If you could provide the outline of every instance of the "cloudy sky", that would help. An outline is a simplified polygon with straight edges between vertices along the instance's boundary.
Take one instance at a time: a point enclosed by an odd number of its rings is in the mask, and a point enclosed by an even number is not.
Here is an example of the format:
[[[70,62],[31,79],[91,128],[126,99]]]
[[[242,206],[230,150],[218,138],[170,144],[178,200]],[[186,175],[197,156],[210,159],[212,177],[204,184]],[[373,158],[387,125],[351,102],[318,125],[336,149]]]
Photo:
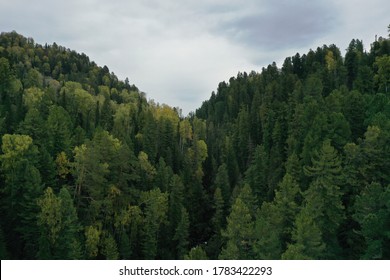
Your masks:
[[[184,115],[197,108],[206,100],[221,81],[226,81],[239,72],[261,71],[261,69],[274,61],[280,66],[285,57],[305,53],[311,48],[334,43],[344,52],[352,38],[362,39],[367,49],[376,36],[387,36],[387,27],[390,23],[390,0],[317,0],[245,0],[126,0],[61,0],[0,0],[0,31],[8,32],[14,30],[25,36],[34,38],[36,42],[42,44],[55,42],[66,47],[86,54],[100,66],[106,65],[123,81],[126,77],[142,91],[146,92],[148,98],[160,103],[165,103],[182,108]]]

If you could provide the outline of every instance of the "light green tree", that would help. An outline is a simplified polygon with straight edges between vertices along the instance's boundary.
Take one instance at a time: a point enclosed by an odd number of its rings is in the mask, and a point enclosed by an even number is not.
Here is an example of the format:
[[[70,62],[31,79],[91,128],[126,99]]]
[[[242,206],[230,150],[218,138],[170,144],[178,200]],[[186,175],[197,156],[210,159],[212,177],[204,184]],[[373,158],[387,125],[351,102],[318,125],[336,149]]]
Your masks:
[[[293,260],[304,260],[315,259],[313,260],[324,258],[324,253],[326,246],[323,241],[321,231],[314,221],[311,211],[307,208],[303,208],[297,218],[295,222],[295,226],[292,237],[293,242],[288,245],[286,252],[283,252],[282,259]]]

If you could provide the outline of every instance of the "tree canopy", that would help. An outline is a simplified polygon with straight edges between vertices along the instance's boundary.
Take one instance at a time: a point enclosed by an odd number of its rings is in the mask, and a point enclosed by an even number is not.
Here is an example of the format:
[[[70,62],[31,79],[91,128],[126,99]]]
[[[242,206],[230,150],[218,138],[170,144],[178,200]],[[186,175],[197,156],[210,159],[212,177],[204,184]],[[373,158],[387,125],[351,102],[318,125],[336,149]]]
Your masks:
[[[58,45],[41,45],[15,32],[0,34],[0,258],[5,259],[390,259],[390,39],[382,37],[371,44],[370,50],[366,52],[362,40],[352,39],[344,55],[335,45],[325,46],[286,58],[281,68],[273,63],[257,72],[242,73],[218,84],[218,88],[196,111],[184,117],[179,108],[153,102],[129,80],[121,81],[105,66],[99,66],[85,55]]]

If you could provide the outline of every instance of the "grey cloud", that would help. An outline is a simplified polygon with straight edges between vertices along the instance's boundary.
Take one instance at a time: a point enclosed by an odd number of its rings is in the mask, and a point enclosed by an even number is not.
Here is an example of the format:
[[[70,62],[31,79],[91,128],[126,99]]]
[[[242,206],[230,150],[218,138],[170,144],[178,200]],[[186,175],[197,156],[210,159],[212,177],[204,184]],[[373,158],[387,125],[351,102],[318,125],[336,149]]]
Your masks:
[[[314,41],[325,33],[330,31],[335,27],[338,22],[338,12],[333,7],[332,2],[314,1],[290,1],[285,0],[281,1],[260,1],[246,14],[240,14],[236,17],[219,23],[213,31],[218,34],[224,34],[226,37],[231,38],[236,42],[252,47],[267,50],[283,49],[303,46]]]
[[[339,47],[347,47],[343,40],[353,38],[352,31],[371,35],[374,24],[388,26],[380,21],[385,21],[390,2],[383,0],[373,0],[369,2],[361,0],[321,0],[317,1],[301,0],[245,0],[164,0],[117,0],[113,1],[101,0],[38,0],[34,1],[18,0],[9,1],[0,0],[0,25],[3,31],[15,30],[26,36],[33,37],[37,43],[56,43],[86,54],[99,65],[106,65],[122,79],[127,77],[151,98],[159,102],[181,107],[185,112],[196,109],[204,101],[222,80],[227,80],[238,72],[255,70],[293,54],[326,43],[343,44]]]

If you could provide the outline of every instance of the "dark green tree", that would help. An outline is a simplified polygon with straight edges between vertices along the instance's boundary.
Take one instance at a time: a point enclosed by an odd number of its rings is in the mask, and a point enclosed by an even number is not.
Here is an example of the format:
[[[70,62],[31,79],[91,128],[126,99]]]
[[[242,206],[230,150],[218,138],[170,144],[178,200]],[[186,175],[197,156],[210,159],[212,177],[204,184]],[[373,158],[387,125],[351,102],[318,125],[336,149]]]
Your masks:
[[[38,212],[38,206],[35,201],[41,194],[41,178],[38,169],[34,167],[38,153],[38,149],[33,143],[31,137],[24,135],[16,135],[5,134],[2,138],[2,156],[0,154],[1,168],[4,178],[4,185],[2,189],[2,205],[4,213],[6,213],[5,220],[8,222],[4,224],[6,234],[11,238],[9,244],[12,244],[12,251],[15,255],[11,258],[34,258],[38,248],[38,229],[36,215]]]
[[[179,259],[183,259],[185,255],[188,251],[189,241],[189,216],[187,210],[183,207],[182,206],[181,213],[181,218],[179,224],[178,224],[174,235],[173,238],[177,243],[177,258]]]
[[[340,186],[342,169],[341,165],[341,161],[336,150],[332,146],[329,140],[325,140],[320,151],[316,153],[312,160],[312,165],[304,168],[306,175],[311,177],[312,181],[309,188],[304,195],[306,203],[306,208],[311,212],[311,216],[321,232],[323,240],[327,247],[326,254],[326,258],[335,258],[339,253],[340,248],[337,237],[340,225],[345,217],[344,206],[342,203],[342,194]]]
[[[143,193],[141,199],[142,202],[145,206],[143,222],[144,221],[143,229],[142,248],[143,255],[145,259],[155,259],[158,255],[158,248],[159,230],[162,223],[166,222],[167,217],[168,203],[168,197],[166,193],[162,193],[159,189],[153,189],[153,190]]]
[[[388,259],[390,255],[389,245],[390,243],[390,227],[388,222],[390,215],[390,185],[384,188],[379,183],[372,183],[363,189],[362,193],[357,198],[354,207],[355,211],[354,218],[361,226],[359,233],[364,239],[365,243],[363,256],[362,254],[361,259]]]
[[[256,147],[251,165],[249,167],[246,172],[245,180],[251,187],[260,204],[264,201],[269,201],[272,195],[268,187],[268,179],[267,181],[268,173],[268,157],[265,151],[263,145]]]

